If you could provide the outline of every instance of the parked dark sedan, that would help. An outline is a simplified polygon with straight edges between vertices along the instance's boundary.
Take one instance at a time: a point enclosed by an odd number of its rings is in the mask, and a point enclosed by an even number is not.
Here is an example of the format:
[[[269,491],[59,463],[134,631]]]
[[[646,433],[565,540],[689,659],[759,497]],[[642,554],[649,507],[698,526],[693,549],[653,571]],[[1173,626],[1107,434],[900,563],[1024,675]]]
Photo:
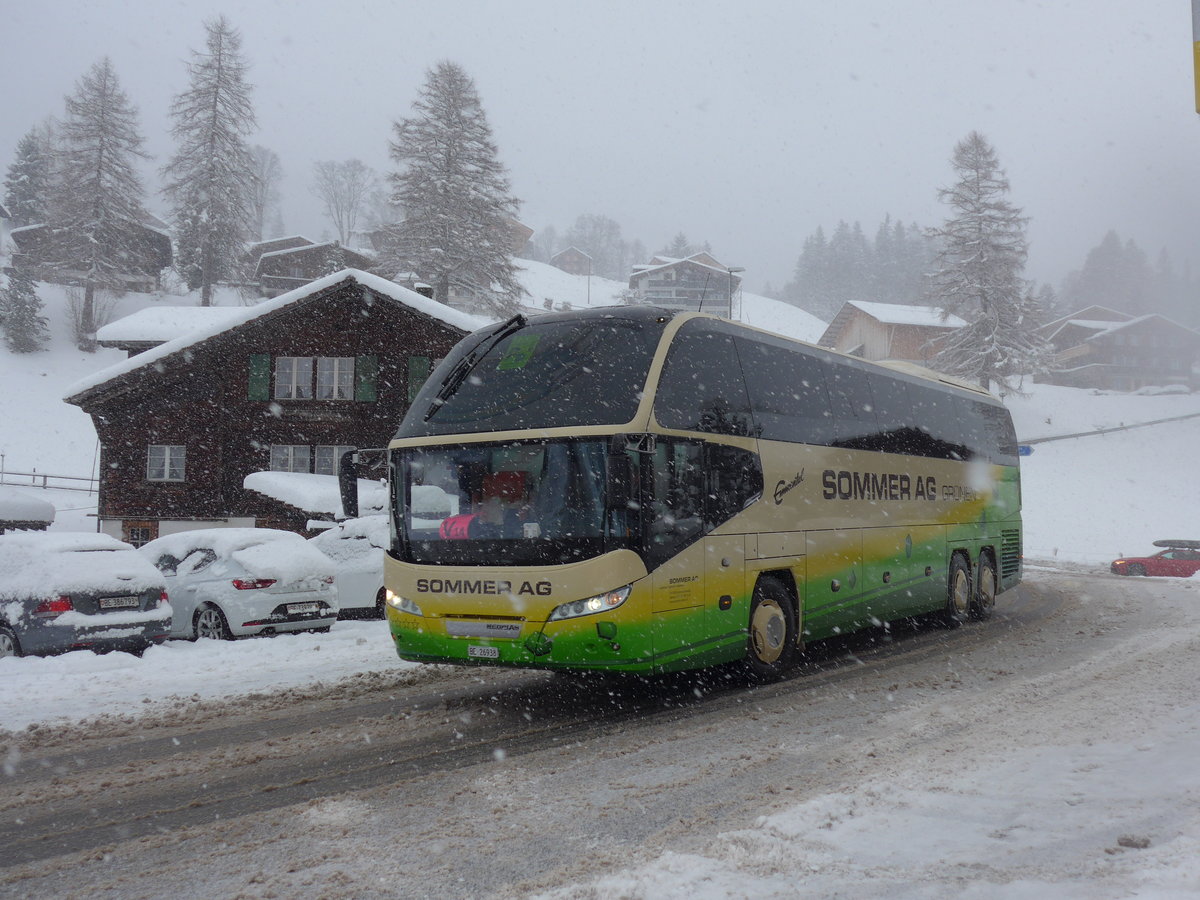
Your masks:
[[[90,533],[12,532],[0,535],[0,656],[44,655],[79,649],[138,651],[166,639],[170,630],[171,612],[162,575],[131,546],[107,535]]]
[[[1200,571],[1200,541],[1186,540],[1161,540],[1153,542],[1154,546],[1166,548],[1156,554],[1146,557],[1124,557],[1112,562],[1110,569],[1113,574],[1136,576],[1164,576],[1189,577]]]

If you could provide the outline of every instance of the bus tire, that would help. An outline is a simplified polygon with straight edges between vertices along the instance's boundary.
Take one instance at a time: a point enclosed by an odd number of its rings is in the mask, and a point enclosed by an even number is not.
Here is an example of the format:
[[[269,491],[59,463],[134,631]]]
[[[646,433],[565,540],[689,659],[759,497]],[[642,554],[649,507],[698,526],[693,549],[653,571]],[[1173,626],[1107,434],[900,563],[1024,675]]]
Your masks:
[[[944,624],[948,627],[957,627],[968,619],[972,603],[972,587],[971,570],[967,559],[963,553],[954,553],[951,558],[948,576],[946,604],[942,615]]]
[[[985,620],[991,617],[995,607],[997,592],[997,581],[996,566],[989,552],[980,553],[976,570],[975,587],[970,613],[971,617],[978,620]]]
[[[753,678],[762,681],[779,680],[795,662],[797,620],[795,600],[784,585],[772,578],[762,578],[756,583],[750,610],[747,646],[746,666]]]

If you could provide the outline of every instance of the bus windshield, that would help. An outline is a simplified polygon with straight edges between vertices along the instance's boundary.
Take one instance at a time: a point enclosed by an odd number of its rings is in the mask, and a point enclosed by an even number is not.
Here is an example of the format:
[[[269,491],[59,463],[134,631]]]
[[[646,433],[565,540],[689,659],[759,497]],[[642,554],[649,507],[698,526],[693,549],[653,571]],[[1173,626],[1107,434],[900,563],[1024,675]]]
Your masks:
[[[526,443],[502,443],[398,450],[392,459],[402,557],[413,562],[439,564],[547,564],[593,557],[607,550],[630,546],[629,505],[610,510],[606,497],[609,442],[603,438]]]
[[[552,316],[526,321],[522,316],[482,333],[472,334],[455,348],[418,394],[396,436],[403,437],[572,426],[624,424],[633,418],[642,395],[650,364],[662,333],[665,318],[634,314],[562,318]]]

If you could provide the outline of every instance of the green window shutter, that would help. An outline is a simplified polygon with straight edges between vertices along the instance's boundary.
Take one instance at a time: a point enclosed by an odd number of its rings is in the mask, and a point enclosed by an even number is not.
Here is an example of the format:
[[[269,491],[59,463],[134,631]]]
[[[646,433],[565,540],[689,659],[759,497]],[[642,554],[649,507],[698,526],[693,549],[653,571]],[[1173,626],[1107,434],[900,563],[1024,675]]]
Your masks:
[[[248,399],[252,401],[270,401],[271,356],[267,354],[251,354],[250,359],[248,386]]]
[[[373,402],[377,400],[378,360],[376,355],[365,355],[356,357],[355,372],[355,401]]]
[[[426,356],[409,356],[408,361],[408,403],[412,403],[420,389],[428,378],[430,373],[430,358]]]

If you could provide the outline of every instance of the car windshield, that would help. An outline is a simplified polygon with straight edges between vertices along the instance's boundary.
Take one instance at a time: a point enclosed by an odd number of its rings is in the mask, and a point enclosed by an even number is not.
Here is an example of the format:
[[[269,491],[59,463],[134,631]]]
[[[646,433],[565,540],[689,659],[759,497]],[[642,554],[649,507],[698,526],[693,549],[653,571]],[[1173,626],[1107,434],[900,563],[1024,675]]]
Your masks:
[[[420,392],[397,433],[397,437],[585,425],[623,424],[634,417],[666,317],[642,315],[535,320],[516,318],[489,331],[473,334],[459,344]]]
[[[401,537],[401,553],[411,561],[435,564],[481,564],[494,562],[540,564],[588,557],[627,544],[627,510],[610,510],[606,501],[608,445],[604,439],[485,444],[398,450],[393,459]]]

